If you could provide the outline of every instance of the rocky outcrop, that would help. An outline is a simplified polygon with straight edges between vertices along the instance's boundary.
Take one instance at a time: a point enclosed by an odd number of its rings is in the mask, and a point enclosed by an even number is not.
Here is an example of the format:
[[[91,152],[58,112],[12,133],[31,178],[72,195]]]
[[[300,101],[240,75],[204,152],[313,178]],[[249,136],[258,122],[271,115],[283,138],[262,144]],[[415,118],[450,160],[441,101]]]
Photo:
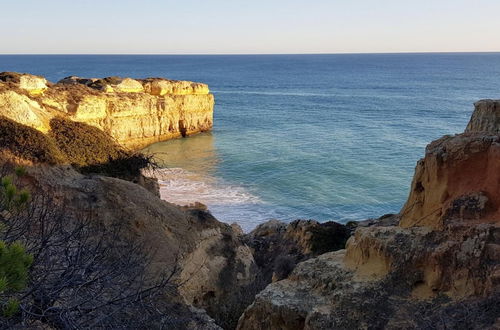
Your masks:
[[[252,249],[255,260],[261,272],[262,280],[263,285],[286,278],[298,262],[303,261],[326,252],[338,250],[344,248],[346,242],[350,235],[350,231],[346,226],[332,221],[323,223],[312,220],[297,220],[287,223],[277,220],[271,220],[258,226],[252,231],[245,235],[245,241]]]
[[[376,224],[362,223],[348,241],[345,250],[327,253],[300,263],[287,278],[270,285],[260,293],[239,320],[238,329],[415,329],[437,328],[492,329],[500,325],[500,256],[499,171],[500,157],[496,123],[499,117],[495,115],[496,101],[479,101],[466,133],[441,138],[427,146],[425,158],[418,162],[408,200],[398,216],[391,216],[394,220]],[[482,118],[485,110],[489,114]]]
[[[408,200],[401,212],[401,220],[400,225],[404,227],[421,226],[429,226],[436,229],[443,228],[448,223],[457,219],[466,220],[470,222],[494,222],[500,219],[500,179],[500,136],[489,133],[472,132],[453,136],[446,136],[427,145],[425,158],[419,161],[417,165]]]
[[[486,132],[494,134],[498,134],[500,131],[500,100],[480,100],[474,104],[475,106],[475,110],[466,128],[465,132]]]
[[[45,78],[38,76],[27,74],[21,74],[14,72],[0,72],[0,81],[11,83],[15,85],[22,90],[27,91],[29,94],[34,95],[40,94],[47,90],[48,86],[47,87],[48,82]]]
[[[496,223],[500,218],[500,137],[498,133],[500,129],[500,101],[488,100],[482,100],[475,103],[475,110],[467,127],[465,133],[453,136],[445,136],[429,144],[426,149],[425,157],[417,163],[415,173],[408,200],[401,211],[401,227],[428,226],[436,229],[443,228],[447,224],[458,219],[472,223]]]
[[[0,73],[0,114],[21,123],[35,128],[46,133],[50,128],[49,121],[56,116],[62,116],[75,121],[83,122],[101,129],[122,145],[131,148],[139,148],[155,142],[210,130],[213,124],[213,113],[214,99],[206,84],[157,78],[151,78],[139,80],[128,78],[109,77],[102,79],[89,79],[72,76],[63,79],[56,84],[50,84],[44,78],[27,74],[9,73]]]

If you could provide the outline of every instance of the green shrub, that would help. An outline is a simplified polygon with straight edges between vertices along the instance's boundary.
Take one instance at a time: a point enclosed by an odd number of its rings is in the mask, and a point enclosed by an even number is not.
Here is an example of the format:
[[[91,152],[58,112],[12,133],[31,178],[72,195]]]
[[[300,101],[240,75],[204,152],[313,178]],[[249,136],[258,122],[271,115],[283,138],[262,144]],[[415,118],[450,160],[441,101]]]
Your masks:
[[[28,272],[30,267],[33,262],[33,256],[27,253],[24,245],[18,242],[8,243],[0,239],[0,293],[3,299],[0,302],[3,316],[9,318],[15,315],[19,310],[19,301],[14,298],[5,298],[7,294],[25,289],[28,279]],[[29,193],[24,190],[19,190],[13,182],[13,177],[5,177],[0,179],[0,210],[4,214],[27,204],[29,197]],[[22,176],[25,171],[16,169],[16,175]]]
[[[2,313],[4,317],[9,318],[10,318],[19,312],[20,303],[17,299],[13,298],[11,298],[4,304]]]
[[[89,165],[78,168],[83,173],[96,173],[108,176],[115,177],[131,181],[135,180],[141,173],[141,169],[146,168],[152,165],[152,157],[140,153],[128,154],[117,158],[111,159],[105,163]]]
[[[55,143],[65,155],[67,160],[83,173],[96,173],[128,180],[132,180],[140,174],[140,170],[149,166],[152,162],[151,157],[138,153],[131,152],[124,149],[107,134],[101,130],[97,128],[84,123],[76,122],[58,117],[50,121],[51,130],[49,133],[50,137],[54,139]]]
[[[3,241],[0,241],[0,292],[13,291],[17,291],[22,289],[25,287],[28,276],[28,270],[33,260],[32,256],[26,253],[24,246],[18,242],[8,244]]]

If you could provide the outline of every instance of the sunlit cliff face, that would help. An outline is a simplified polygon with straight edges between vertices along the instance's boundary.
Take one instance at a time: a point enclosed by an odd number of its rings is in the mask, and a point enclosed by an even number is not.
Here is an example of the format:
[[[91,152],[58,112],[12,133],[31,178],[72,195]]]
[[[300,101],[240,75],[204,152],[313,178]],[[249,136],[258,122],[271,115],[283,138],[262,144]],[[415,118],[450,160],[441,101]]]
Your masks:
[[[48,132],[50,119],[56,116],[63,116],[73,120],[83,122],[99,128],[109,134],[121,144],[130,148],[139,148],[155,142],[211,130],[213,123],[214,98],[205,84],[183,81],[175,81],[157,78],[138,80],[127,78],[86,79],[75,77],[69,77],[62,80],[57,84],[49,86],[44,78],[25,74],[9,73],[1,73],[0,78],[0,103],[3,115],[44,132]]]

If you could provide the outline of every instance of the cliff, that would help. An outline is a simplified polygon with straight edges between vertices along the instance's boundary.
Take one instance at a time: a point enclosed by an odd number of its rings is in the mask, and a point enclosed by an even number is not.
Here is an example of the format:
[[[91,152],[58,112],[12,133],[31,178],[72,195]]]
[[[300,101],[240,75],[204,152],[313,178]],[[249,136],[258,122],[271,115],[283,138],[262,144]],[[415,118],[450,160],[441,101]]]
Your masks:
[[[327,253],[298,264],[287,278],[268,285],[256,298],[239,320],[238,329],[428,329],[462,328],[467,329],[496,329],[500,324],[500,218],[499,210],[500,182],[499,124],[500,120],[499,101],[485,100],[475,103],[476,108],[465,133],[443,137],[427,146],[425,157],[418,162],[408,200],[399,215],[399,223],[393,224],[382,221],[360,226],[348,241],[345,250]]]
[[[210,130],[213,124],[213,113],[214,99],[206,84],[157,78],[138,79],[110,77],[102,79],[88,79],[71,76],[63,79],[56,84],[52,84],[42,77],[25,74],[2,72],[0,76],[0,114],[15,121],[35,128],[43,132],[50,131],[50,119],[60,116],[97,127],[112,137],[123,146],[134,149],[143,147],[151,143]]]

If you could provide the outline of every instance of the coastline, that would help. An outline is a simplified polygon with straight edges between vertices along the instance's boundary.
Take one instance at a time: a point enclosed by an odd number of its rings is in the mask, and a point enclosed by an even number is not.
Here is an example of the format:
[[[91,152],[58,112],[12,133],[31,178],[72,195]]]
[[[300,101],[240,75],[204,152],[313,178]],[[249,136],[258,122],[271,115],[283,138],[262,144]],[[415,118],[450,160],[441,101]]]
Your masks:
[[[28,209],[7,209],[0,215],[7,226],[25,224],[29,226],[49,223],[59,230],[48,232],[64,253],[50,253],[50,259],[40,259],[37,251],[45,251],[45,231],[27,230],[20,237],[36,244],[26,244],[26,251],[34,257],[33,270],[44,276],[29,279],[19,293],[23,306],[43,309],[43,315],[61,307],[74,323],[85,322],[80,309],[74,311],[66,304],[68,299],[80,306],[83,291],[110,306],[109,312],[90,308],[84,315],[92,320],[118,312],[108,298],[119,294],[120,307],[119,322],[146,324],[137,316],[137,301],[126,299],[154,290],[155,295],[148,296],[146,310],[154,305],[155,318],[146,319],[153,327],[160,318],[168,318],[188,329],[287,329],[364,328],[369,325],[379,328],[423,328],[438,321],[452,327],[491,328],[498,324],[498,310],[489,308],[500,303],[498,273],[500,269],[499,239],[500,143],[500,100],[479,100],[464,133],[445,136],[428,144],[423,158],[417,162],[406,204],[398,214],[388,214],[376,219],[344,224],[331,221],[296,220],[289,223],[273,220],[262,223],[246,234],[239,226],[222,223],[202,203],[180,206],[160,198],[162,188],[176,188],[180,198],[194,180],[195,191],[209,202],[220,197],[230,198],[233,207],[249,196],[238,188],[220,189],[217,180],[210,162],[192,165],[206,165],[207,176],[177,168],[158,172],[160,181],[143,176],[145,168],[155,168],[151,157],[124,148],[106,132],[88,122],[75,121],[74,114],[54,116],[55,109],[39,103],[54,98],[37,77],[26,76],[22,79],[0,83],[0,96],[7,100],[32,100],[28,107],[22,107],[23,102],[4,102],[0,124],[1,168],[8,174],[2,174],[2,200],[29,203]],[[64,299],[56,298],[41,307],[38,302],[46,293],[38,288],[54,287],[66,273],[79,289],[63,287]],[[115,275],[101,287],[101,281],[92,280],[95,270]],[[29,325],[46,324],[46,318],[30,314],[23,322]],[[113,99],[132,100],[136,92],[113,92]],[[61,266],[47,274],[46,260]],[[89,267],[78,258],[90,250]],[[2,324],[15,324],[16,319],[0,318]],[[105,260],[96,264],[94,250]],[[103,255],[100,246],[117,253]],[[95,87],[78,87],[91,94]],[[86,272],[71,271],[75,265]],[[107,293],[95,296],[96,289]],[[36,115],[15,117],[19,113]],[[58,89],[65,96],[66,88]]]

